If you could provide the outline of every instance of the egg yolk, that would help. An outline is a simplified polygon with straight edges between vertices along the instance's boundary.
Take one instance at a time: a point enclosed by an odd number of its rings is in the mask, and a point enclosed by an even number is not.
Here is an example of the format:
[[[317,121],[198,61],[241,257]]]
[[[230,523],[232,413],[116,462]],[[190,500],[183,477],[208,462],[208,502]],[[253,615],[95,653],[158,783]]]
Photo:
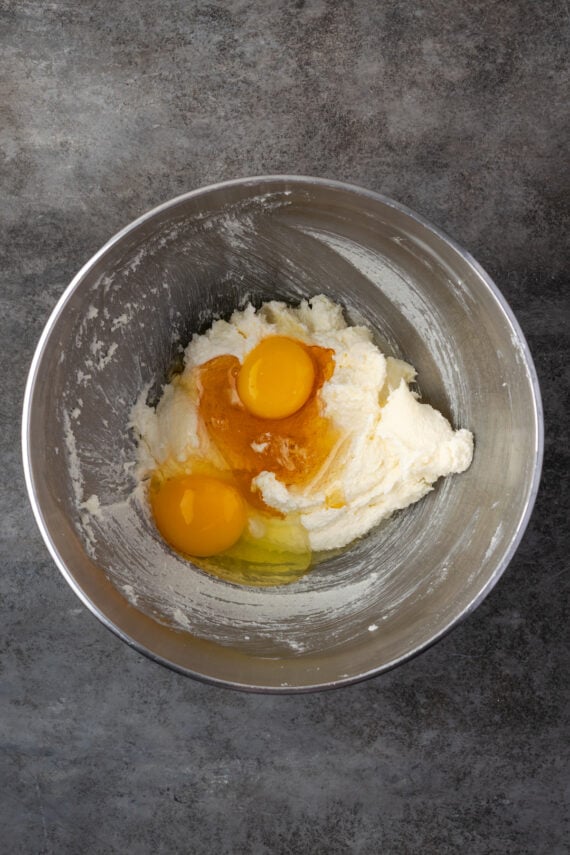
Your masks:
[[[189,474],[179,476],[151,485],[150,496],[151,507],[158,530],[167,542],[178,551],[192,556],[203,557],[211,556],[230,548],[240,539],[246,525],[246,506],[238,491],[232,484],[210,476]]]
[[[315,379],[315,369],[313,361],[308,351],[301,343],[283,336],[271,336],[261,341],[246,357],[237,375],[237,389],[240,399],[250,413],[261,418],[280,419],[291,415],[299,410],[307,401],[312,391]]]
[[[203,364],[188,379],[182,376],[174,379],[198,405],[199,429],[208,437],[209,455],[181,460],[167,459],[155,472],[150,482],[149,499],[157,530],[173,549],[196,560],[220,556],[215,566],[203,565],[213,573],[246,584],[281,584],[302,576],[311,561],[306,533],[298,521],[266,505],[253,480],[262,472],[271,472],[284,486],[304,485],[319,477],[339,440],[338,432],[323,414],[318,392],[334,371],[334,351],[281,336],[271,336],[261,341],[242,362],[230,354],[216,357]],[[245,529],[252,520],[259,525],[254,534]]]

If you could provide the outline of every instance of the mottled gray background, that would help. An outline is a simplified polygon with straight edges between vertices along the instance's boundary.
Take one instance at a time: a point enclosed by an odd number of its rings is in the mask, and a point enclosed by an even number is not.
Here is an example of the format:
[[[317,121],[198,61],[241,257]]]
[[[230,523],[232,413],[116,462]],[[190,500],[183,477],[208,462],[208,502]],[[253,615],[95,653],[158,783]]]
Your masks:
[[[568,492],[562,481],[568,463],[568,286],[564,269],[568,215],[566,101],[567,3],[550,0],[424,0],[182,2],[178,0],[0,0],[2,82],[1,339],[2,344],[1,641],[0,850],[7,853],[142,853],[388,853],[522,853],[552,855],[568,852],[566,739],[568,735],[567,611]],[[109,236],[147,209],[183,191],[221,179],[271,172],[301,173],[347,180],[383,192],[421,212],[469,248],[493,276],[516,312],[534,353],[543,389],[547,422],[546,463],[536,511],[516,558],[491,596],[470,619],[428,653],[389,674],[352,688],[308,696],[251,696],[202,685],[161,668],[125,646],[80,605],[55,568],[34,525],[20,472],[19,425],[23,386],[34,346],[52,307],[73,274]]]

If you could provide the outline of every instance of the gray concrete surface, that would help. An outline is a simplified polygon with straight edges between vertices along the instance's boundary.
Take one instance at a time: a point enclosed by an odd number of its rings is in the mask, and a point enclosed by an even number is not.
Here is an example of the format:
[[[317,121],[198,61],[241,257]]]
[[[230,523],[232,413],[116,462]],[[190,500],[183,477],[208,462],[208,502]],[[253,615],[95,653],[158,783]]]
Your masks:
[[[567,644],[568,468],[568,224],[567,99],[567,4],[553,0],[387,1],[237,0],[214,3],[173,0],[0,0],[1,76],[1,317],[2,423],[1,558],[0,848],[1,852],[106,855],[110,853],[324,853],[556,855],[567,852],[568,649]],[[422,213],[470,249],[496,280],[517,314],[534,353],[543,389],[547,424],[545,475],[534,518],[506,576],[476,613],[435,648],[386,676],[337,692],[305,696],[248,696],[199,684],[161,668],[126,647],[83,608],[57,572],[38,534],[26,498],[20,464],[19,425],[24,381],[36,341],[54,303],[76,270],[114,232],[150,207],[188,189],[221,179],[270,172],[303,173],[353,181],[392,196]]]

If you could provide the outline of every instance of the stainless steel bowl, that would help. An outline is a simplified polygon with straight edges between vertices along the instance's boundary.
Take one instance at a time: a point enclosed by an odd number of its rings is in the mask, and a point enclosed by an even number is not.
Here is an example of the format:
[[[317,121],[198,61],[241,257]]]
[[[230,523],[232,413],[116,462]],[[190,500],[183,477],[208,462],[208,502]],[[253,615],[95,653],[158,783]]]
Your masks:
[[[422,218],[389,199],[357,187],[311,178],[275,176],[227,182],[188,193],[149,212],[115,236],[83,267],[66,290],[45,327],[30,370],[23,413],[23,455],[29,495],[39,527],[56,564],[79,597],[102,622],[128,643],[160,662],[197,678],[250,690],[299,691],[346,684],[390,669],[437,641],[483,600],[511,560],[529,519],[539,481],[543,440],[539,389],[529,350],[516,320],[495,285],[470,255]],[[423,398],[442,410],[455,426],[473,430],[477,447],[470,470],[440,482],[434,491],[292,585],[276,588],[243,588],[212,577],[173,555],[160,541],[132,496],[135,442],[129,427],[129,410],[144,388],[155,399],[174,359],[191,335],[246,303],[278,298],[291,302],[322,292],[344,305],[348,318],[368,323],[385,349],[410,361],[418,370]]]

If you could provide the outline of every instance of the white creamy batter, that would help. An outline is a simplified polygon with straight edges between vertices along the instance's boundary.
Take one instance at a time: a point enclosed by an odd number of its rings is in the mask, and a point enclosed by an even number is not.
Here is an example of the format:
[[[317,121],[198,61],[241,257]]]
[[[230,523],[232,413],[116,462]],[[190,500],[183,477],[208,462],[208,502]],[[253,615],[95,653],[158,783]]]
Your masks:
[[[193,337],[185,352],[184,374],[190,380],[196,368],[216,356],[233,355],[241,361],[264,337],[280,335],[334,350],[335,371],[319,392],[324,413],[338,428],[340,439],[323,467],[308,485],[287,487],[267,470],[254,480],[266,504],[286,514],[299,514],[313,551],[342,547],[369,531],[383,519],[419,500],[431,490],[437,478],[468,469],[473,455],[473,435],[466,429],[454,431],[447,420],[428,404],[421,403],[409,386],[416,374],[414,368],[403,361],[384,356],[373,343],[370,331],[363,326],[347,326],[341,308],[321,294],[292,308],[273,300],[257,311],[251,306],[234,313],[229,322],[216,321],[207,333]],[[225,465],[199,420],[196,397],[189,395],[182,385],[168,384],[155,411],[146,405],[142,397],[133,410],[132,423],[139,436],[139,473],[141,477],[170,458],[183,462],[188,456],[209,458],[223,469]],[[330,496],[343,496],[342,507],[331,507]]]

